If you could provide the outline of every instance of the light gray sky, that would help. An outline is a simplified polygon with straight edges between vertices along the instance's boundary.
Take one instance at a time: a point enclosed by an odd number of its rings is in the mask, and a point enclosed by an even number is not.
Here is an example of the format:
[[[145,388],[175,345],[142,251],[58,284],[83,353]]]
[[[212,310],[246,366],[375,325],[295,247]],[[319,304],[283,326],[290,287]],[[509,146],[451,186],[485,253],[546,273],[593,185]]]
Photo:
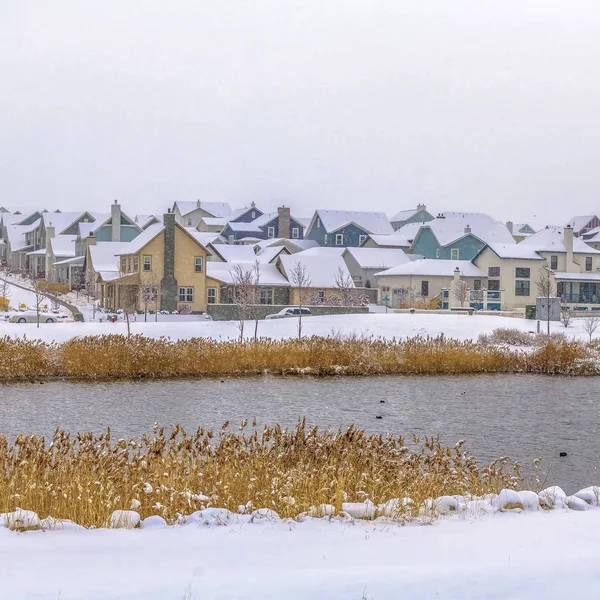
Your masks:
[[[532,220],[561,224],[573,215],[600,211],[600,81],[600,5],[597,0],[178,0],[55,0],[51,1],[0,0],[0,204],[101,209],[117,197],[129,212],[162,211],[176,199],[228,201],[239,207],[253,200],[266,210],[285,202],[300,216],[309,216],[316,207],[396,211],[424,202],[433,213],[445,210],[486,211],[502,220]]]

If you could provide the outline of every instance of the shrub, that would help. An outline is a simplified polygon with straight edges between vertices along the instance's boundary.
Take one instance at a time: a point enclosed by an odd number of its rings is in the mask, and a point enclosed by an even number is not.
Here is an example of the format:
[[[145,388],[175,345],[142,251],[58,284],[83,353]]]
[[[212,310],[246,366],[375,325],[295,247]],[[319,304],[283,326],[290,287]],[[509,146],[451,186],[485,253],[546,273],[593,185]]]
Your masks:
[[[10,303],[9,299],[4,297],[0,296],[0,312],[7,312],[9,309]]]
[[[191,305],[187,304],[180,304],[178,308],[178,314],[183,315],[188,315],[192,313]]]
[[[530,346],[533,342],[533,338],[532,334],[513,328],[498,328],[493,330],[490,334],[483,334],[479,336],[480,343],[485,344],[507,345],[514,346]]]

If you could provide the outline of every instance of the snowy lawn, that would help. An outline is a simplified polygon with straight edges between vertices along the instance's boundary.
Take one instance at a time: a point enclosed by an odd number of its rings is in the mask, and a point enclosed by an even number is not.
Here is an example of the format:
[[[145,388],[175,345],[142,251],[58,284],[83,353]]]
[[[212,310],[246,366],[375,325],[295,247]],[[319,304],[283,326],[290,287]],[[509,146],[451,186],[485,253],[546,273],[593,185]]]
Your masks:
[[[536,331],[536,321],[498,316],[450,314],[390,314],[335,315],[304,317],[303,322],[303,336],[339,336],[370,336],[388,338],[405,338],[419,336],[437,336],[443,333],[446,337],[462,340],[476,340],[480,334],[490,332],[496,328],[514,328],[524,331]],[[238,339],[239,335],[238,323],[234,321],[220,321],[212,322],[187,320],[175,322],[143,322],[138,314],[138,320],[132,324],[132,333],[155,337],[166,336],[174,339],[181,338],[203,337],[218,340]],[[73,337],[89,335],[127,334],[127,326],[122,320],[116,323],[98,322],[74,323],[62,323],[54,325],[43,325],[38,329],[30,325],[11,324],[0,322],[0,336],[27,337],[33,339],[64,341]],[[259,321],[259,336],[277,339],[297,337],[297,319],[280,319]],[[575,339],[588,340],[583,330],[581,319],[574,319],[570,327],[566,329],[559,323],[551,323],[552,331],[560,331]],[[248,322],[245,327],[246,337],[253,336],[254,322]]]
[[[398,526],[378,522],[310,520],[304,522],[250,523],[208,527],[195,522],[188,525],[136,530],[75,530],[16,533],[0,527],[1,598],[16,600],[108,600],[113,599],[168,600],[366,600],[523,600],[594,599],[599,597],[600,573],[600,511],[572,512],[561,509],[527,514],[500,513],[485,517],[455,517],[426,526]]]

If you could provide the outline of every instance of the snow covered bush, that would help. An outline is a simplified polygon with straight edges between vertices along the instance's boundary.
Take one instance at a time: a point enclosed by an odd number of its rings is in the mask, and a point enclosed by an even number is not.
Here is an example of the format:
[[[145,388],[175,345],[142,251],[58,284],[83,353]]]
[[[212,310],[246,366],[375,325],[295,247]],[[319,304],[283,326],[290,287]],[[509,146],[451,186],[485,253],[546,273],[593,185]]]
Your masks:
[[[183,315],[188,315],[192,313],[192,309],[190,305],[188,304],[182,304],[178,306],[178,314]]]
[[[479,342],[486,345],[527,346],[532,345],[533,341],[533,334],[516,329],[508,328],[498,328],[493,330],[490,334],[483,334],[479,336]]]

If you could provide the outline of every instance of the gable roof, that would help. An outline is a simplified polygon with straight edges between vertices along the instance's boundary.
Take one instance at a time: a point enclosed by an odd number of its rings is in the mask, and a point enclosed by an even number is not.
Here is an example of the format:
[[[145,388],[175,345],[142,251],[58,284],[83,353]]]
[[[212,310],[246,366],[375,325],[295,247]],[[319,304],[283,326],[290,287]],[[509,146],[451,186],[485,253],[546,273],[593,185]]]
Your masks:
[[[383,271],[375,274],[375,277],[410,275],[427,276],[436,276],[453,277],[456,269],[458,267],[462,276],[471,277],[479,277],[484,278],[488,276],[470,261],[460,261],[437,259],[422,259],[412,261]]]
[[[246,245],[230,245],[224,244],[217,247],[211,246],[211,250],[222,258],[225,262],[254,262],[257,258],[257,257],[252,246]]]
[[[336,281],[340,269],[347,281],[352,281],[351,276],[346,264],[341,256],[330,256],[308,255],[304,252],[291,255],[280,255],[279,259],[292,286],[293,286],[292,276],[292,272],[297,263],[304,265],[307,274],[310,279],[310,288],[332,288],[336,287]]]
[[[77,239],[77,235],[59,235],[50,239],[50,247],[55,257],[63,257],[67,258],[76,256],[75,245]]]
[[[575,232],[579,232],[581,229],[585,228],[588,223],[598,216],[591,214],[593,215],[588,215],[574,216],[567,222],[566,226],[571,226]]]
[[[342,256],[346,249],[346,247],[340,246],[330,247],[314,246],[302,251],[303,252],[298,253],[305,256],[320,256],[324,257],[335,256]]]
[[[381,212],[348,211],[328,210],[317,210],[313,216],[310,224],[309,229],[314,225],[316,218],[320,218],[323,226],[327,233],[332,233],[348,225],[353,224],[368,233],[379,234],[390,234],[394,231],[385,213]]]
[[[404,247],[409,248],[411,243],[404,233],[398,231],[392,234],[386,235],[370,234],[367,239],[363,242],[363,246],[370,239],[376,244],[381,247],[387,247],[391,248]]]
[[[10,243],[11,249],[13,252],[31,247],[34,244],[26,244],[26,234],[33,232],[39,225],[42,219],[38,219],[29,225],[12,225],[6,228],[6,242]]]
[[[547,227],[524,239],[518,245],[523,245],[534,249],[538,252],[567,252],[564,243],[564,227]],[[573,237],[573,252],[580,254],[600,254],[600,251],[594,249],[585,243],[582,239]]]
[[[192,213],[196,210],[201,209],[214,217],[225,217],[232,212],[230,205],[224,202],[183,201],[182,201],[176,201],[174,205],[179,211],[182,216]]]
[[[419,233],[413,241],[413,245],[423,229],[429,228],[435,236],[441,247],[447,246],[468,235],[473,236],[485,243],[515,244],[515,240],[505,224],[498,222],[488,215],[481,213],[447,212],[426,223],[421,225]],[[470,228],[470,232],[465,232],[466,228]],[[404,231],[403,227],[398,231]]]
[[[476,255],[478,256],[487,248],[494,252],[499,258],[506,259],[533,260],[545,260],[535,250],[533,247],[520,243],[516,244],[488,244]]]
[[[343,256],[350,255],[354,258],[361,268],[366,269],[386,269],[411,261],[402,249],[374,248],[349,248],[344,252]]]
[[[89,246],[89,253],[91,265],[94,271],[99,272],[111,272],[118,273],[120,268],[119,257],[120,251],[125,244],[121,242],[99,242],[96,244]]]
[[[185,231],[195,239],[199,243],[206,248],[210,244],[224,244],[225,240],[220,234],[213,232],[200,232],[193,228],[184,227]]]
[[[253,263],[245,262],[240,263],[232,262],[222,263],[210,261],[206,263],[207,272],[207,276],[223,283],[231,285],[233,283],[234,269],[235,264],[242,265],[244,269],[253,270]],[[275,264],[267,263],[261,263],[260,267],[259,286],[289,287],[290,283],[285,277],[277,268]]]
[[[160,234],[165,228],[164,224],[160,223],[157,223],[150,226],[139,234],[133,241],[123,244],[118,254],[121,255],[127,255],[137,253]]]
[[[421,206],[419,207],[400,211],[390,218],[390,223],[401,222],[406,221],[421,212],[427,212],[426,207]]]

